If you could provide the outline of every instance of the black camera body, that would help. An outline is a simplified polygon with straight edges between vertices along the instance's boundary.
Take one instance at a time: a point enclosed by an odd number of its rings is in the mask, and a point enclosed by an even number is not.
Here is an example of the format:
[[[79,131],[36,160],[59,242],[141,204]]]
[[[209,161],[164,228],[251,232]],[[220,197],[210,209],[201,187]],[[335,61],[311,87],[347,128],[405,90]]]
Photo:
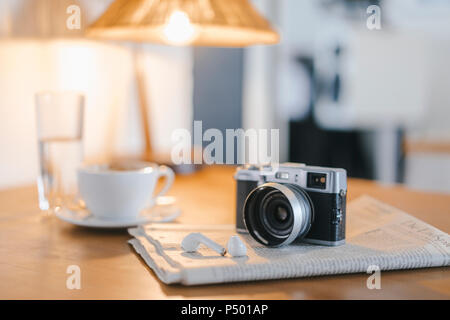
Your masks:
[[[239,232],[247,232],[257,241],[267,246],[280,246],[300,240],[304,242],[329,246],[337,246],[345,243],[346,198],[347,188],[346,170],[342,169],[308,166],[296,163],[285,163],[278,166],[259,166],[249,165],[238,167],[235,176],[237,182],[236,227]]]

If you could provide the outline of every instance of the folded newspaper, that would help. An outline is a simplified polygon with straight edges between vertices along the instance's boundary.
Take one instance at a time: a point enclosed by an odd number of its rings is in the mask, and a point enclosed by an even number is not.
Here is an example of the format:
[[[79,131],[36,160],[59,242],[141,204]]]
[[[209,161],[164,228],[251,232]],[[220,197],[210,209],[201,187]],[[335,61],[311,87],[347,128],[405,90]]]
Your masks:
[[[367,196],[363,196],[351,202],[347,209],[347,221],[346,244],[336,247],[330,247],[297,243],[279,248],[264,247],[245,234],[240,234],[247,246],[247,257],[233,258],[229,255],[221,256],[207,247],[200,247],[196,253],[185,253],[180,246],[183,237],[192,232],[200,232],[225,246],[230,236],[236,233],[234,225],[199,225],[155,224],[129,229],[129,233],[134,237],[129,242],[162,282],[169,284],[178,283],[189,285],[289,278],[350,273],[367,272],[368,267],[375,265],[382,270],[407,269],[444,266],[450,266],[450,236],[443,232],[399,210]]]

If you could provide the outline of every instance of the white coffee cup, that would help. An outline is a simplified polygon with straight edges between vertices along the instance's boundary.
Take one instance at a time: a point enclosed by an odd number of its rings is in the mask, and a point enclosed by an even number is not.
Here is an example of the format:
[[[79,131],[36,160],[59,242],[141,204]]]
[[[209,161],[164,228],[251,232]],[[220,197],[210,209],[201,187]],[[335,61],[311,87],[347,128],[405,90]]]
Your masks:
[[[167,166],[144,162],[129,162],[110,165],[90,165],[84,166],[78,169],[78,184],[80,194],[86,205],[88,210],[95,216],[102,219],[113,220],[124,220],[136,218],[142,209],[153,206],[157,197],[164,195],[169,189],[173,183],[174,179],[174,172]],[[162,177],[166,177],[165,184],[162,189],[158,194],[154,195],[155,188],[157,180]]]

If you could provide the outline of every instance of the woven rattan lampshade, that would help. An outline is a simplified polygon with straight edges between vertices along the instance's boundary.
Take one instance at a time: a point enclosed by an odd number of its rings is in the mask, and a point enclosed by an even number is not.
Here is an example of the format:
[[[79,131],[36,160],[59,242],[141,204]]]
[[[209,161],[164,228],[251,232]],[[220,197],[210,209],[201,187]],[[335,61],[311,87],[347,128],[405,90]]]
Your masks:
[[[258,13],[248,0],[115,0],[101,17],[88,28],[88,36],[105,39],[151,42],[175,45],[187,45],[233,47],[239,47],[257,44],[273,44],[279,41],[279,34],[272,29],[268,21]]]

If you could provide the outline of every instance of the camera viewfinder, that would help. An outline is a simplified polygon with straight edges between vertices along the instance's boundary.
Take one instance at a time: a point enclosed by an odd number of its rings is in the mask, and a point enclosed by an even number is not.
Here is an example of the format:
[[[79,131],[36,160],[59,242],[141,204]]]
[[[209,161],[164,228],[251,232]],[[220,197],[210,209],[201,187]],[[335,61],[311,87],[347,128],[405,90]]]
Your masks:
[[[326,189],[326,174],[322,173],[314,173],[308,172],[307,177],[307,187],[310,188],[322,189]]]
[[[278,179],[288,180],[289,178],[289,173],[285,172],[277,172],[275,176],[276,176],[277,180]]]

